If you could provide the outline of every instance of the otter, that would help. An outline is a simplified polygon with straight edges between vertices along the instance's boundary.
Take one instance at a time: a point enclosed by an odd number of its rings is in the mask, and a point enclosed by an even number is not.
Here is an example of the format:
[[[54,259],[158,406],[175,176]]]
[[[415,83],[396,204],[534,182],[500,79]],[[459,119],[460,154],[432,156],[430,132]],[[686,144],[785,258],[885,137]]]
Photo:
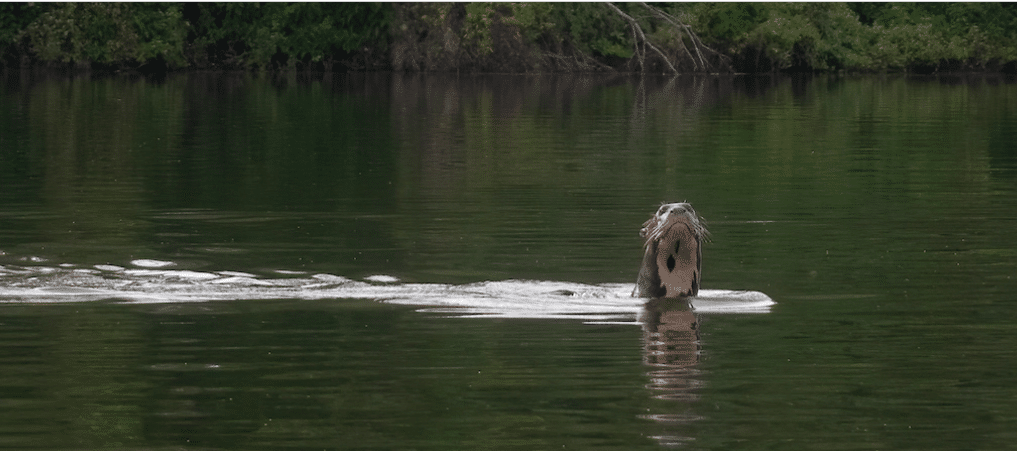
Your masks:
[[[640,234],[646,241],[643,260],[632,296],[648,298],[674,298],[696,296],[700,288],[702,257],[702,242],[710,236],[701,219],[689,203],[664,203],[653,216],[643,224]]]

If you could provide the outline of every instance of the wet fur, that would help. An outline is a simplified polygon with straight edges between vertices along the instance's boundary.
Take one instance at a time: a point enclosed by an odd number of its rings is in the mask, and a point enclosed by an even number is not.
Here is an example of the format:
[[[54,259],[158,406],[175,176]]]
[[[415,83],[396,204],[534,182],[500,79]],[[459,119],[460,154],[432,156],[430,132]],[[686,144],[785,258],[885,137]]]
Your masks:
[[[645,240],[643,261],[638,274],[637,283],[632,295],[636,297],[657,298],[672,298],[696,296],[700,288],[702,259],[702,243],[709,235],[701,219],[688,203],[672,203],[662,205],[653,217],[644,223],[640,233]]]

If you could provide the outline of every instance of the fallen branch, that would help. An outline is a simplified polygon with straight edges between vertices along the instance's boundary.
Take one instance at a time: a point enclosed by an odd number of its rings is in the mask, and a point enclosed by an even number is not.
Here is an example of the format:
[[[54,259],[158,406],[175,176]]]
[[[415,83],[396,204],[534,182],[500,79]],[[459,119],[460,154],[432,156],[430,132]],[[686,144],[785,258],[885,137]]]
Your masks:
[[[678,71],[667,56],[647,39],[641,28],[636,20],[609,2],[605,4],[613,10],[628,22],[632,28],[634,35],[636,35],[636,54],[639,55],[638,46],[641,42],[644,46],[648,46],[653,50],[658,53],[667,64],[673,72],[677,73]],[[644,57],[639,57],[640,65],[643,70],[645,70]]]
[[[667,13],[660,9],[641,2],[641,5],[659,17],[670,23],[677,28],[684,31],[689,37],[697,54],[700,63],[704,69],[708,69],[710,65],[703,56],[702,51],[712,55],[716,55],[723,64],[729,67],[729,58],[705,45],[691,29],[688,25],[683,23],[672,15]]]
[[[670,14],[658,8],[649,5],[643,2],[638,3],[654,16],[673,26],[679,34],[678,41],[679,50],[685,55],[695,71],[702,71],[717,72],[730,70],[729,58],[715,51],[704,44],[692,30],[689,26]],[[641,69],[646,70],[645,61],[645,47],[649,47],[658,54],[672,71],[677,73],[678,60],[673,61],[651,42],[647,38],[637,20],[608,1],[607,6],[629,23],[633,31],[635,53]],[[704,56],[704,52],[708,55],[716,58],[722,67],[714,67],[706,56]],[[688,37],[695,55],[690,51],[681,37],[683,33]],[[639,52],[642,45],[642,53]]]

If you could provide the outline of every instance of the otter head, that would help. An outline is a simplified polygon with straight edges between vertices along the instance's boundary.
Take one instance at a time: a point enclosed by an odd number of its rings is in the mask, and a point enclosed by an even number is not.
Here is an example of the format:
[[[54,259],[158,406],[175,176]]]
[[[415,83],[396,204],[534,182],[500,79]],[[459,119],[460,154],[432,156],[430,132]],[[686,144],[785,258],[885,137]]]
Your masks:
[[[697,295],[700,287],[701,271],[702,241],[709,236],[702,220],[688,203],[671,203],[662,205],[655,215],[645,222],[640,234],[645,240],[644,256],[633,295],[637,297],[670,298],[693,296]]]

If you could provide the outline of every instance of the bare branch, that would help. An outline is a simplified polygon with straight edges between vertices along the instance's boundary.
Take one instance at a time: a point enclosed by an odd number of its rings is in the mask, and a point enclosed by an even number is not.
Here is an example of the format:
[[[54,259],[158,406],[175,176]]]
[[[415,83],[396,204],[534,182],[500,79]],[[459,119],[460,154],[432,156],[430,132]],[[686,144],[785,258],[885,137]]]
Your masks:
[[[690,26],[684,23],[676,17],[660,9],[643,2],[638,3],[651,13],[651,17],[662,21],[675,29],[678,35],[676,46],[679,53],[674,58],[670,58],[649,40],[637,20],[610,2],[606,2],[608,7],[628,22],[633,31],[634,47],[636,60],[642,69],[646,71],[645,60],[645,47],[648,47],[658,54],[673,72],[678,73],[677,66],[679,62],[687,61],[695,71],[719,71],[730,70],[730,59],[724,55],[706,46],[692,30]],[[689,45],[686,44],[683,34],[688,37]],[[715,66],[711,61],[716,62],[719,66]]]
[[[653,50],[661,56],[661,57],[670,68],[672,72],[677,73],[678,71],[667,56],[647,39],[641,28],[636,20],[609,2],[605,2],[606,5],[618,14],[629,23],[633,30],[634,35],[637,37],[636,44],[636,54],[639,55],[638,50],[638,46],[640,42],[645,46],[649,46]],[[641,67],[645,70],[644,62],[642,57],[639,58]]]
[[[719,70],[730,70],[730,58],[720,53],[705,45],[698,36],[691,29],[688,25],[683,23],[673,16],[657,8],[647,5],[646,7],[655,11],[660,15],[673,24],[677,26],[681,26],[692,41],[694,47],[704,67],[711,66],[703,56],[703,51],[711,56],[715,57],[720,64]]]
[[[652,7],[644,2],[640,2],[641,5],[655,15],[668,22],[678,30],[680,34],[683,30],[693,43],[693,47],[698,57],[698,63],[685,46],[682,40],[682,46],[690,58],[697,69],[701,66],[704,70],[708,67],[701,53],[697,44],[697,39],[688,26],[681,22],[676,18],[658,8]]]

